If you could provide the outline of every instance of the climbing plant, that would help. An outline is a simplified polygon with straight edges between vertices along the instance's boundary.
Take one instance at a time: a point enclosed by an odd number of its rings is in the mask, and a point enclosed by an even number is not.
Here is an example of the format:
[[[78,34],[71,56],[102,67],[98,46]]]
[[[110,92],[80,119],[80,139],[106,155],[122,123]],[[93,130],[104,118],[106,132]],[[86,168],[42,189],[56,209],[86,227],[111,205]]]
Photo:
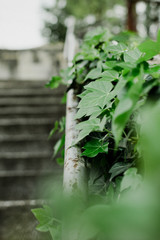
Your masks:
[[[143,172],[148,171],[144,168],[145,162],[144,152],[146,152],[149,134],[152,135],[143,125],[146,108],[148,106],[153,115],[160,112],[160,66],[158,63],[149,61],[160,52],[160,30],[158,34],[157,41],[148,40],[144,41],[132,33],[125,32],[118,35],[114,36],[106,29],[99,28],[94,31],[90,32],[86,35],[80,51],[74,58],[73,65],[62,72],[60,77],[53,77],[48,86],[57,86],[61,83],[66,84],[72,82],[68,89],[73,88],[79,100],[77,109],[77,113],[75,117],[79,122],[76,127],[79,132],[78,139],[72,144],[80,146],[86,165],[89,170],[89,199],[96,199],[92,207],[86,210],[82,219],[86,219],[87,231],[83,230],[76,239],[103,239],[107,236],[111,239],[123,239],[114,237],[114,227],[113,214],[117,205],[114,205],[122,194],[129,190],[135,193],[142,183]],[[101,221],[111,225],[110,231],[106,232],[104,226],[101,234],[100,231]],[[44,209],[33,211],[38,220],[42,223],[39,217],[39,211],[45,212],[49,210],[45,207]],[[117,206],[120,215],[123,209],[126,218],[128,218],[127,212],[127,208]],[[90,223],[95,218],[94,226],[96,230],[90,229]],[[105,214],[110,217],[110,221],[105,219]],[[106,206],[112,206],[113,203],[114,207],[109,210]],[[59,144],[61,150],[63,140],[62,139]],[[149,239],[145,235],[140,239]],[[134,211],[129,208],[130,214]],[[79,226],[84,225],[83,220]],[[147,120],[149,124],[152,120]],[[117,214],[115,217],[122,216]],[[98,205],[103,202],[102,206]],[[45,230],[49,230],[48,226]],[[56,227],[52,229],[57,229],[57,224]],[[55,151],[57,154],[57,147]],[[119,224],[122,228],[120,221]],[[40,226],[39,230],[42,230]]]

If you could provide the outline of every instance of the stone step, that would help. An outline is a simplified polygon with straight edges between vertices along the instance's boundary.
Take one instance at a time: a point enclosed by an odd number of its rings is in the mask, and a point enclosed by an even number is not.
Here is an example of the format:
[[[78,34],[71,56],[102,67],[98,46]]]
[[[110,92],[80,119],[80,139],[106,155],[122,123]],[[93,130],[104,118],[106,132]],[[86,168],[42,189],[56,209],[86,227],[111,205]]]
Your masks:
[[[20,160],[21,159],[23,160],[27,158],[31,159],[34,158],[42,158],[44,159],[49,157],[50,156],[48,152],[44,151],[43,152],[41,151],[37,151],[39,152],[33,151],[35,152],[28,152],[14,153],[14,156],[12,153],[8,152],[4,152],[0,154],[0,160],[3,159],[7,160],[12,158],[13,160],[18,159]]]
[[[0,144],[6,142],[23,142],[38,141],[36,142],[43,141],[48,141],[48,135],[44,134],[13,134],[15,135],[10,134],[6,134],[4,135],[0,135]]]
[[[4,98],[6,97],[0,97],[0,107],[13,106],[46,106],[50,105],[54,106],[56,105],[61,106],[61,99],[60,97],[50,96],[43,96],[41,97],[10,97]]]
[[[5,134],[0,136],[0,154],[2,154],[5,152],[9,152],[14,153],[18,152],[31,151],[36,151],[38,152],[40,148],[42,152],[43,151],[47,151],[50,153],[52,153],[53,146],[54,146],[58,139],[58,136],[60,135],[54,135],[49,141],[48,136],[49,135],[39,134],[28,134],[8,135]]]
[[[59,105],[56,105],[52,106],[47,106],[43,107],[39,106],[34,107],[22,106],[24,107],[20,106],[5,107],[0,107],[0,117],[5,118],[19,118],[17,117],[24,118],[41,118],[45,116],[46,117],[54,117],[54,116],[56,112],[56,116],[63,116],[65,113],[65,106],[63,105],[57,106]]]
[[[62,178],[62,173],[63,169],[52,159],[53,151],[53,146],[58,137],[58,134],[50,140],[47,139],[50,131],[54,126],[55,121],[63,116],[65,111],[65,106],[61,104],[61,98],[66,88],[59,88],[55,90],[51,90],[44,87],[47,81],[13,81],[0,81],[0,220],[1,224],[0,231],[0,240],[51,240],[49,234],[44,234],[40,233],[35,230],[37,223],[31,211],[32,208],[38,207],[43,204],[41,199],[47,199],[52,193],[53,184],[56,182],[57,177]]]
[[[31,200],[12,200],[0,201],[0,210],[5,210],[18,207],[32,207],[34,208],[38,206],[39,207],[47,203],[47,201],[43,199],[33,199]]]
[[[49,134],[49,133],[54,126],[54,123],[57,118],[18,118],[16,119],[0,118],[0,133],[1,137],[3,134],[41,134]]]
[[[34,177],[41,176],[52,175],[53,173],[53,169],[46,170],[40,169],[38,170],[28,170],[22,171],[16,170],[12,170],[8,171],[10,170],[5,171],[4,169],[4,171],[0,170],[0,179],[5,178],[21,177]]]
[[[40,119],[34,118],[29,119],[23,118],[12,119],[8,118],[0,118],[0,126],[4,126],[2,127],[9,126],[21,126],[25,125],[26,126],[30,125],[33,126],[44,125],[48,125],[53,124],[56,119],[57,118],[38,118]]]
[[[13,134],[15,135],[11,134],[2,134],[4,135],[0,135],[0,145],[4,143],[4,144],[6,143],[10,144],[9,143],[17,144],[22,143],[31,143],[31,144],[35,142],[39,143],[44,142],[49,143],[47,144],[52,144],[57,141],[60,137],[60,134],[55,134],[51,137],[53,138],[49,138],[49,135],[47,134]]]
[[[43,202],[41,201],[34,200],[26,201],[22,200],[24,201],[12,201],[0,202],[0,220],[1,224],[0,231],[0,239],[3,240],[51,240],[50,234],[46,233],[41,233],[36,230],[36,226],[38,223],[33,215],[31,211],[31,209],[36,208],[41,206]]]
[[[54,89],[41,88],[35,89],[31,88],[19,89],[15,88],[9,89],[4,89],[0,88],[0,97],[15,97],[19,96],[23,97],[23,96],[27,97],[44,96],[61,96],[59,97],[63,96],[63,95],[65,91],[65,89],[61,89],[61,88],[56,89],[52,90]]]
[[[36,123],[32,125],[30,124],[16,125],[16,124],[0,125],[0,134],[8,134],[12,133],[13,135],[18,133],[19,134],[49,134],[54,125],[54,120],[51,122],[44,122],[37,124]]]
[[[12,141],[12,139],[5,141],[1,141],[0,144],[0,154],[4,152],[10,152],[14,153],[16,152],[33,151],[31,152],[37,151],[41,149],[41,151],[45,151],[52,152],[53,147],[55,143],[58,139],[59,138],[55,138],[55,139],[51,141],[44,139],[35,139],[27,140],[23,139],[21,140],[17,138],[17,140],[16,141]]]
[[[42,169],[49,170],[55,168],[53,167],[57,167],[57,165],[56,161],[52,159],[53,152],[37,152],[33,151],[35,152],[15,152],[14,154],[10,152],[4,152],[0,154],[0,167],[1,171],[9,170],[9,171],[13,170],[12,171],[16,170],[17,171],[36,170],[38,171]]]
[[[48,198],[51,194],[52,189],[51,187],[55,181],[55,180],[58,176],[62,176],[62,168],[58,167],[55,167],[49,171],[25,171],[21,172],[17,171],[6,171],[6,173],[2,172],[1,171],[0,184],[0,199],[1,201],[10,200],[21,200],[40,199],[44,199]]]
[[[0,88],[5,89],[14,89],[12,88],[20,89],[24,89],[28,88],[28,87],[33,89],[36,88],[36,89],[39,88],[45,88],[45,84],[49,82],[45,80],[44,81],[42,80],[38,81],[34,80],[17,80],[13,79],[15,80],[0,80]]]

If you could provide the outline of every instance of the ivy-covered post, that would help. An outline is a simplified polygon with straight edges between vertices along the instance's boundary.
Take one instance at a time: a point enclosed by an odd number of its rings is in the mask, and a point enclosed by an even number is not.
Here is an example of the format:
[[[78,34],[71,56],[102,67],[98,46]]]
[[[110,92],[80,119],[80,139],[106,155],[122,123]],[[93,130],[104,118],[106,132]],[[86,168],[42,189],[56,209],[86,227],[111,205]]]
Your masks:
[[[82,157],[81,156],[81,151],[79,147],[77,146],[73,146],[74,141],[78,138],[78,130],[77,132],[76,127],[77,121],[75,120],[75,116],[77,109],[78,101],[73,89],[70,89],[67,94],[66,115],[66,127],[65,150],[64,174],[63,178],[64,192],[68,194],[79,193],[81,193],[82,196],[86,196],[87,188],[87,177],[85,163]],[[74,34],[74,27],[75,21],[73,17],[72,17],[68,19],[67,24],[68,25],[66,38],[64,50],[64,55],[67,59],[68,63],[68,66],[71,66],[75,51],[76,47],[76,40]]]
[[[78,102],[73,89],[72,89],[68,92],[67,97],[67,104],[66,125],[66,134],[65,149],[65,153],[64,174],[64,190],[69,193],[74,193],[78,191],[79,192],[85,195],[86,195],[86,187],[87,183],[86,174],[86,169],[83,158],[81,156],[81,152],[80,148],[76,146],[72,146],[73,142],[78,138],[78,131],[74,128],[76,128],[76,124],[75,115],[77,111],[77,108]]]

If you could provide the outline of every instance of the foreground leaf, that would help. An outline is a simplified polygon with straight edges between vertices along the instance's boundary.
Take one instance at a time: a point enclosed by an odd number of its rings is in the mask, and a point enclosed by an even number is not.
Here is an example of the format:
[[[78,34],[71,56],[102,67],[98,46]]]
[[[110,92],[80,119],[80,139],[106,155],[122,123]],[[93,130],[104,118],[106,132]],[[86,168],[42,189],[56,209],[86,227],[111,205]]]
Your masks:
[[[84,97],[83,98],[80,102],[78,107],[81,107],[89,104],[91,106],[100,106],[102,108],[111,100],[110,95],[109,96],[111,89],[112,91],[113,85],[109,82],[104,81],[100,81],[96,80],[98,81],[92,82],[86,86],[85,85],[85,89],[92,91],[89,93]]]
[[[137,174],[137,169],[135,168],[131,168],[127,170],[124,174],[124,176],[121,183],[120,191],[122,191],[128,188],[130,188],[132,190],[136,190],[137,187],[140,186],[141,182],[142,184],[142,179],[141,175]]]
[[[128,163],[129,164],[122,162],[119,162],[115,163],[109,171],[109,173],[111,173],[110,181],[111,179],[112,181],[112,179],[125,171],[130,167],[131,167],[132,164]]]
[[[53,223],[53,220],[52,211],[50,207],[46,205],[44,205],[43,208],[41,208],[33,209],[32,212],[36,218],[39,222],[39,225],[35,228],[38,230],[42,232],[46,232],[49,231],[49,228],[52,227]]]
[[[140,44],[139,47],[138,47],[141,52],[144,53],[140,59],[139,62],[151,60],[150,59],[153,57],[159,54],[160,52],[160,29],[159,31],[157,41],[158,42],[156,42],[152,40],[148,40]]]
[[[65,142],[65,134],[63,134],[60,140],[58,140],[54,147],[54,151],[53,156],[54,158],[62,148],[64,146]]]
[[[101,73],[101,68],[94,68],[96,69],[92,69],[87,75],[85,79],[85,81],[88,79],[94,79],[99,78],[99,77]]]
[[[54,125],[54,128],[50,131],[48,139],[49,137],[49,140],[58,129],[59,127],[59,122],[57,120]]]
[[[140,57],[141,57],[142,53],[139,49],[135,48],[137,49],[131,50],[130,50],[124,53],[124,61],[126,62],[133,63],[137,62]]]
[[[119,54],[120,54],[127,50],[127,46],[123,43],[120,43],[116,45],[111,45],[107,47],[107,51],[112,53],[116,55]]]
[[[111,70],[106,70],[108,71],[103,71],[105,72],[101,73],[100,77],[105,81],[112,81],[116,79],[118,79],[119,75],[117,71]]]
[[[95,119],[91,119],[86,121],[80,122],[82,123],[77,124],[76,129],[80,131],[78,138],[75,143],[76,144],[92,132],[95,131],[95,132],[99,132],[103,131],[104,125],[105,125],[105,121],[104,120],[100,121],[101,120],[97,118]]]
[[[120,101],[118,105],[115,110],[115,112],[113,116],[112,124],[112,128],[113,134],[115,138],[116,146],[117,146],[121,138],[122,134],[123,131],[126,124],[129,119],[130,115],[131,115],[136,104],[138,100],[142,90],[142,85],[143,81],[138,81],[138,82],[133,84],[126,94]]]
[[[107,153],[108,151],[108,144],[110,143],[106,142],[101,141],[103,140],[98,139],[94,139],[86,143],[84,147],[85,151],[83,152],[83,156],[91,157],[95,157],[96,156],[100,153]]]
[[[82,118],[84,116],[92,116],[93,119],[93,117],[95,118],[99,115],[100,115],[103,110],[98,106],[94,106],[90,105],[92,106],[88,105],[84,105],[86,106],[81,107],[78,111],[75,117],[77,119]]]
[[[59,76],[53,76],[49,83],[48,83],[44,86],[51,88],[52,89],[57,88],[60,84],[62,80],[63,79]]]

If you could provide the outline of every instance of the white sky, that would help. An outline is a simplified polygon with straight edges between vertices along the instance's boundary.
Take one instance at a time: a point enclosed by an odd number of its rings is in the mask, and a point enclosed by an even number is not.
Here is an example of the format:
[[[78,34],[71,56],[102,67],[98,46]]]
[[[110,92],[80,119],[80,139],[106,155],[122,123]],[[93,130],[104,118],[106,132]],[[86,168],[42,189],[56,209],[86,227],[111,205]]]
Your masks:
[[[41,35],[40,31],[42,27],[43,22],[43,18],[42,5],[47,4],[55,1],[53,0],[0,0],[0,48],[15,49],[21,49],[30,48],[38,46],[45,44],[45,39]]]

